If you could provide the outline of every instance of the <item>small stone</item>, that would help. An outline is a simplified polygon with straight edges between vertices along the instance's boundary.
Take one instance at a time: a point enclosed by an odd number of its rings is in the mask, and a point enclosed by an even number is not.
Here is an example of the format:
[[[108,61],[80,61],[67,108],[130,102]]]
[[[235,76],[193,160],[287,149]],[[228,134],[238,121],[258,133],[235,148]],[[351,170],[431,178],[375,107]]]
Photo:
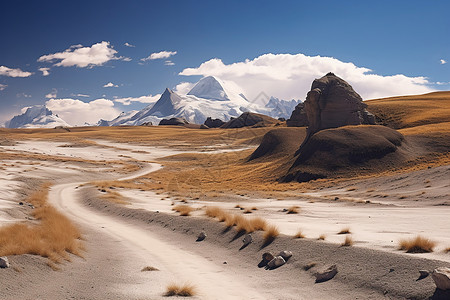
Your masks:
[[[247,245],[253,242],[253,238],[252,238],[251,234],[247,234],[244,238],[243,241],[244,245]]]
[[[203,241],[207,236],[205,232],[203,231],[201,232],[200,233],[197,238],[197,241]]]
[[[435,283],[437,288],[443,290],[450,290],[450,268],[446,267],[436,268],[431,274],[432,278],[433,279]]]
[[[24,202],[19,202],[19,206],[20,204],[22,207],[23,203]]]
[[[422,279],[427,277],[428,275],[429,277],[430,272],[427,270],[419,270],[420,275],[419,279]]]
[[[283,250],[285,251],[281,251],[279,254],[279,256],[283,257],[286,261],[293,255],[291,251]]]
[[[271,269],[279,267],[285,264],[286,263],[285,259],[281,256],[278,256],[274,258],[267,264],[267,267]]]
[[[4,257],[0,257],[0,268],[9,268],[10,266],[9,262],[7,257],[3,256]]]
[[[315,273],[314,275],[316,278],[316,283],[323,282],[327,281],[333,278],[338,273],[337,266],[335,265],[333,265],[320,272]]]
[[[225,262],[224,260],[223,264],[227,264],[226,260]]]
[[[274,259],[274,255],[273,254],[269,252],[265,252],[262,256],[262,260],[266,262],[267,263]]]

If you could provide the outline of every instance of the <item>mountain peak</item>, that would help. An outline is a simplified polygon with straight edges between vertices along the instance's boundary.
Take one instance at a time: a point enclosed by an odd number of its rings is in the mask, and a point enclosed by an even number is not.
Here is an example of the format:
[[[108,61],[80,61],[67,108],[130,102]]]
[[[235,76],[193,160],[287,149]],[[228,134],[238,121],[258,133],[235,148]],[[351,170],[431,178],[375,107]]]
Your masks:
[[[37,106],[28,107],[25,112],[20,115],[15,116],[10,120],[5,123],[5,126],[9,128],[44,128],[59,126],[71,126],[56,115],[44,105],[35,105]]]
[[[223,84],[220,79],[213,76],[208,76],[203,78],[189,91],[188,95],[192,95],[201,98],[216,100],[222,101],[226,101],[230,100],[230,99],[226,92]]]

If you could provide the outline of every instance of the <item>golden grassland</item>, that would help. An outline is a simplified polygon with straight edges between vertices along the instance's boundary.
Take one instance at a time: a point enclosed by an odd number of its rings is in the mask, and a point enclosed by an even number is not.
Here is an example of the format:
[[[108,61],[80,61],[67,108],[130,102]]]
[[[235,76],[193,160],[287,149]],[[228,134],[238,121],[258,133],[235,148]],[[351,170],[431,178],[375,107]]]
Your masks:
[[[0,256],[27,254],[32,254],[47,257],[54,262],[58,262],[62,259],[69,260],[68,252],[80,256],[83,248],[81,241],[81,233],[69,220],[69,219],[60,213],[53,207],[47,204],[49,184],[45,184],[41,189],[31,194],[26,201],[33,204],[35,208],[31,215],[38,221],[37,224],[31,224],[19,223],[2,227],[0,229]]]

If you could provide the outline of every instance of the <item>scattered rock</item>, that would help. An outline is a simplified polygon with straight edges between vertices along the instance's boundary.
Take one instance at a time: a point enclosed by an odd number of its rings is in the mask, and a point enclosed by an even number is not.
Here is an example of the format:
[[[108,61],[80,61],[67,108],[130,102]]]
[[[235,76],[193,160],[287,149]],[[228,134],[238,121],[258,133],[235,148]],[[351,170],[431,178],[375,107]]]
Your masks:
[[[185,119],[183,118],[172,118],[170,119],[162,119],[159,124],[160,125],[167,125],[182,126],[190,123]]]
[[[209,116],[203,124],[209,128],[218,128],[222,126],[225,122],[219,119],[213,119],[210,117]]]
[[[0,257],[0,268],[9,268],[10,266],[9,262],[7,257],[3,256],[4,257]]]
[[[443,290],[450,290],[450,268],[446,267],[436,268],[431,274],[432,278],[433,279],[435,283],[437,288]]]
[[[227,264],[226,260],[225,262],[224,260],[223,264]]]
[[[275,258],[273,254],[269,252],[265,252],[262,256],[262,259],[266,264]]]
[[[318,283],[327,281],[333,278],[338,273],[337,266],[335,265],[331,265],[331,266],[324,270],[316,273],[313,275],[316,277],[316,281],[314,282]]]
[[[206,126],[208,125],[201,124],[200,127],[200,129],[208,129],[211,127]]]
[[[293,253],[291,251],[283,250],[285,251],[281,251],[279,254],[279,256],[283,257],[285,261],[286,261],[292,257]]]
[[[251,234],[247,234],[244,238],[243,240],[244,246],[246,246],[253,242],[253,239]]]
[[[141,126],[153,126],[153,123],[149,121],[150,122],[145,122],[140,125]]]
[[[201,232],[200,233],[197,238],[197,241],[203,241],[207,236],[205,232],[203,231]]]
[[[418,279],[419,280],[423,279],[429,276],[430,272],[427,270],[419,270],[420,275]]]
[[[22,206],[24,203],[22,202],[18,202],[20,203],[18,204]]]
[[[267,266],[270,270],[271,269],[277,268],[285,264],[286,263],[285,259],[281,256],[278,256],[274,258],[267,264]]]

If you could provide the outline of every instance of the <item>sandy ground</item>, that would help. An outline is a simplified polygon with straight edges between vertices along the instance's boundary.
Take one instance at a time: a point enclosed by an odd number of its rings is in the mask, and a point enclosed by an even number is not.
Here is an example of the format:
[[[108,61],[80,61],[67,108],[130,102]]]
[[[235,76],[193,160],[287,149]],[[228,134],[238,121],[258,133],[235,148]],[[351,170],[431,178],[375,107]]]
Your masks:
[[[96,140],[97,146],[77,147],[59,143],[39,141],[29,141],[10,146],[1,146],[2,151],[18,153],[31,153],[73,157],[97,161],[129,160],[145,163],[139,171],[126,175],[115,172],[115,166],[106,163],[104,167],[65,163],[33,162],[26,160],[2,162],[0,173],[0,221],[3,225],[18,218],[7,212],[17,206],[17,188],[23,183],[17,175],[57,181],[50,194],[50,202],[80,225],[85,237],[87,250],[83,258],[72,257],[72,262],[60,265],[61,271],[51,271],[44,259],[28,256],[11,257],[13,269],[0,270],[0,279],[5,288],[4,299],[156,299],[161,298],[166,286],[172,282],[190,282],[198,288],[198,299],[383,299],[406,298],[412,295],[418,298],[438,297],[430,278],[416,282],[419,268],[433,268],[440,265],[449,265],[450,255],[441,250],[450,246],[448,191],[448,167],[442,167],[400,178],[381,178],[349,184],[307,193],[288,199],[263,199],[243,197],[235,202],[217,200],[192,202],[192,206],[218,205],[242,213],[233,207],[237,202],[246,207],[258,207],[252,214],[262,216],[279,227],[283,234],[292,235],[300,228],[308,238],[299,247],[287,235],[267,248],[272,251],[291,249],[295,252],[294,259],[285,266],[271,272],[255,267],[265,249],[253,244],[240,252],[241,238],[234,238],[232,232],[222,234],[221,224],[205,219],[200,211],[190,218],[177,217],[171,210],[172,199],[161,200],[165,195],[134,190],[119,190],[133,204],[123,207],[86,200],[84,189],[78,187],[81,183],[95,179],[132,179],[162,167],[152,161],[160,157],[180,153],[174,150],[126,144],[120,144]],[[420,233],[438,242],[437,253],[414,255],[403,254],[396,250],[398,239],[414,235]],[[301,266],[316,260],[319,268],[338,262],[344,274],[324,284],[314,284],[312,272],[303,272]],[[344,227],[350,228],[357,247],[343,248],[338,246],[345,237],[336,233]],[[201,230],[210,231],[207,241],[196,244],[195,237]],[[293,205],[301,206],[300,214],[288,215],[282,210]],[[428,185],[430,203],[424,203],[421,191]],[[140,272],[143,266],[156,266],[160,271]],[[327,234],[326,242],[313,241],[319,234]],[[95,193],[91,190],[88,194],[95,198]],[[365,271],[374,273],[364,277]],[[428,182],[423,178],[435,178]],[[145,215],[134,216],[134,212]]]

